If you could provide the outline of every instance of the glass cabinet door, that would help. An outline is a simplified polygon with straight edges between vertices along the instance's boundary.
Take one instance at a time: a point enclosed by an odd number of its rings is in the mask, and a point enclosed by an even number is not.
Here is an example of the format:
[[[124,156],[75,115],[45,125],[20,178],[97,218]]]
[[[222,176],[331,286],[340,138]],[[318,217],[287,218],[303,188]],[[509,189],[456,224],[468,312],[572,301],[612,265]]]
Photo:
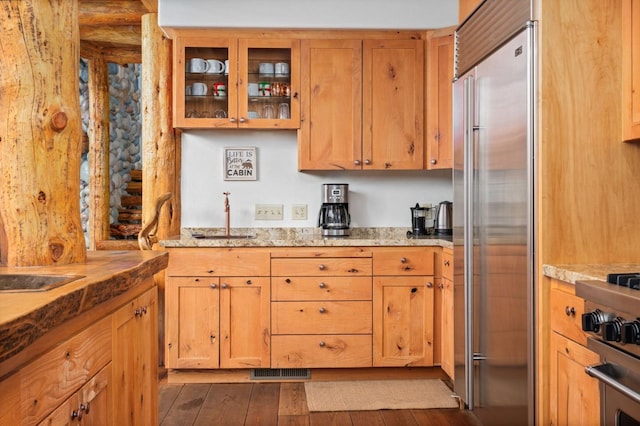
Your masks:
[[[175,127],[198,128],[237,127],[237,41],[233,39],[217,39],[194,37],[192,38],[178,38],[174,43],[174,71],[175,76],[174,93],[174,123]]]
[[[299,69],[300,65],[300,40],[282,39],[239,39],[238,89],[239,127],[248,128],[273,128],[294,129],[300,127],[300,99],[299,95],[300,79]]]

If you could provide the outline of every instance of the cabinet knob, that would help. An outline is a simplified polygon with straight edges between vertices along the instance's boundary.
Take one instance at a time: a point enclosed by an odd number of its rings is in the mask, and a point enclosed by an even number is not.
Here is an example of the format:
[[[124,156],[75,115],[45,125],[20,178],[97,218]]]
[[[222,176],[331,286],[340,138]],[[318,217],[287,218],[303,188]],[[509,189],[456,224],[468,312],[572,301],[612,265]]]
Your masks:
[[[437,160],[435,159],[431,159],[430,163],[435,165],[437,162]]]
[[[444,263],[445,266],[450,266],[450,262],[449,260],[445,260]]]
[[[214,289],[217,288],[217,284],[213,283],[211,283],[210,286],[210,288]]]
[[[443,287],[445,286],[441,283],[437,286],[441,289],[445,288]]]
[[[433,287],[433,283],[431,282],[427,282],[426,285],[427,288],[431,288]]]
[[[327,285],[323,282],[320,282],[319,285],[320,288],[325,288],[326,286]]]
[[[354,165],[358,166],[361,165],[361,161],[359,160],[354,160]]]
[[[240,123],[245,123],[247,120],[246,121],[245,117],[240,117],[239,120]]]
[[[229,120],[231,123],[235,123],[237,121],[235,117],[230,117]]]
[[[80,406],[80,410],[82,410],[87,414],[89,414],[90,408],[90,403],[88,402],[87,401],[86,405],[81,404]]]
[[[322,308],[319,308],[319,312],[322,314],[326,312],[326,309],[324,307],[320,307]]]
[[[324,341],[320,341],[319,344],[320,347],[325,347],[325,345],[326,345]]]
[[[568,316],[575,316],[575,308],[573,307],[566,306],[565,309],[565,314]]]
[[[407,263],[407,259],[404,257],[403,256],[400,260],[402,264],[403,262],[403,264]]]
[[[227,283],[223,283],[221,287],[224,289],[228,288],[228,284]]]
[[[371,163],[372,162],[368,159],[365,159],[364,163],[366,164],[364,165],[370,165]]]
[[[252,282],[250,279],[246,281],[247,286],[248,285],[251,285],[252,283]]]
[[[211,270],[208,270],[207,273],[211,274],[215,272],[212,268]]]
[[[324,270],[326,268],[325,265],[321,264],[318,266],[319,270]]]
[[[289,284],[291,283],[291,279],[289,278],[287,278],[283,281],[285,281],[285,283]]]

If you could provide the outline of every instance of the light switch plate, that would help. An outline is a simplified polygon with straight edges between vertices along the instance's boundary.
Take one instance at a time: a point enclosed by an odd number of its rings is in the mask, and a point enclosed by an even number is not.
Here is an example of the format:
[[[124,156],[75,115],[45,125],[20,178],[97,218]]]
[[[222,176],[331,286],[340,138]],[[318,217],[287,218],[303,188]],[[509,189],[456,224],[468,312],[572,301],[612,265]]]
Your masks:
[[[255,204],[255,220],[283,220],[283,204]]]

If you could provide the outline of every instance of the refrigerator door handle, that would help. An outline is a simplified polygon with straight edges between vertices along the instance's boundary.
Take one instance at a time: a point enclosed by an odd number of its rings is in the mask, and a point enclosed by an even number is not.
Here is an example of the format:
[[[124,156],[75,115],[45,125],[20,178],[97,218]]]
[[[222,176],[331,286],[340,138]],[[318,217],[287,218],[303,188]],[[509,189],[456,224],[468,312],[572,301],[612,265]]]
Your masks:
[[[469,75],[464,79],[463,88],[463,109],[464,183],[464,230],[463,234],[464,246],[464,278],[465,334],[465,393],[469,409],[473,409],[474,405],[473,397],[474,381],[474,372],[473,365],[474,355],[473,351],[474,347],[473,322],[474,315],[473,308],[473,281],[474,221],[473,208],[474,204],[473,189],[474,185],[473,174],[475,161],[474,156],[474,131],[477,130],[474,125],[474,87],[475,83],[473,75]]]
[[[473,352],[473,360],[476,361],[483,361],[488,359],[488,357],[480,353],[475,352],[474,354]]]

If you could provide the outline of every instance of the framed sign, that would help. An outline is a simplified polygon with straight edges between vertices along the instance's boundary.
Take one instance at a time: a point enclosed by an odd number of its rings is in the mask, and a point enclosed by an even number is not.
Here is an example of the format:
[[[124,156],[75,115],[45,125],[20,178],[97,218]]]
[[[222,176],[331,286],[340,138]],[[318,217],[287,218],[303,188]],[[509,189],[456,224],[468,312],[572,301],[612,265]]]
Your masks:
[[[257,180],[257,164],[256,147],[244,147],[242,148],[224,148],[223,166],[224,180]]]

